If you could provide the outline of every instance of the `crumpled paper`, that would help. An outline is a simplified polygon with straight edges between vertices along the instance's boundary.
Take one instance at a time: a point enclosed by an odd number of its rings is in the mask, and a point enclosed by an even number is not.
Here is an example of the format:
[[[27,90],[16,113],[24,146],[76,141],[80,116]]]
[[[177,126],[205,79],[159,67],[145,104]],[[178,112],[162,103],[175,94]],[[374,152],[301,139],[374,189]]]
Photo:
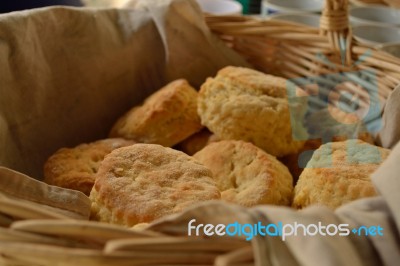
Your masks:
[[[227,48],[221,40],[211,34],[204,21],[199,7],[192,1],[173,1],[169,0],[141,10],[89,9],[54,7],[0,15],[0,22],[0,165],[8,167],[39,179],[42,179],[42,167],[46,159],[59,148],[74,146],[81,143],[105,138],[115,120],[133,106],[141,102],[144,98],[170,81],[180,78],[186,78],[194,87],[199,87],[206,78],[214,75],[221,68],[228,65],[248,66],[238,54]]]
[[[12,170],[8,168],[0,167],[0,199],[2,198],[14,202],[23,204],[27,202],[37,207],[37,208],[47,210],[52,213],[61,215],[60,219],[66,218],[69,219],[78,219],[89,220],[90,212],[91,200],[79,191],[72,190],[54,186],[50,186],[44,183]]]
[[[400,122],[399,124],[400,116],[400,105],[399,107],[400,99],[400,85],[393,90],[385,105],[384,111],[382,117],[382,128],[379,133],[378,140],[381,146],[389,149],[394,147],[400,140]]]

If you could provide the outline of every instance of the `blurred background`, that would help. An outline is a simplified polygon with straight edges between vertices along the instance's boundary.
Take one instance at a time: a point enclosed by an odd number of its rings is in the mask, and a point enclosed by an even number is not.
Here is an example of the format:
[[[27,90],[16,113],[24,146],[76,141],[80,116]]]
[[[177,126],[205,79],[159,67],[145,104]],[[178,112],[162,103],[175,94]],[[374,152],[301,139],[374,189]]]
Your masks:
[[[122,7],[133,0],[35,0],[13,1],[7,1],[2,0],[4,1],[0,1],[0,12],[3,13],[22,10],[55,5],[82,6],[99,7]],[[260,12],[261,0],[235,0],[238,2],[243,6],[242,12],[245,14],[259,14]],[[208,2],[219,2],[214,0],[205,0]],[[226,6],[226,2],[221,4]],[[228,0],[233,2],[234,0]],[[209,3],[206,4],[209,5]]]
[[[349,0],[350,5],[349,10],[349,19],[354,38],[360,43],[383,50],[395,56],[400,57],[400,0]],[[295,26],[300,24],[317,29],[320,25],[321,13],[325,5],[326,0],[196,0],[203,12],[207,14],[218,15],[248,15],[257,19],[276,20],[291,22]],[[62,5],[80,7],[117,8],[135,8],[138,0],[26,0],[22,1],[0,0],[0,13],[4,13],[47,6]]]
[[[261,14],[266,15],[279,12],[289,13],[307,11],[315,12],[315,8],[312,10],[304,10],[304,8],[308,8],[311,6],[318,6],[321,2],[324,3],[324,0],[197,0],[201,6],[207,6],[207,9],[211,9],[220,10],[225,9],[229,2],[238,2],[241,6],[241,13],[246,14]],[[32,0],[16,1],[2,0],[0,3],[0,12],[3,13],[7,12],[34,8],[46,6],[57,5],[81,6],[100,7],[118,7],[129,6],[129,2],[134,2],[134,0]],[[350,3],[355,6],[377,5],[384,6],[388,6],[400,8],[400,0],[349,0]]]
[[[106,7],[118,7],[122,6],[124,2],[128,2],[125,0],[34,0],[14,1],[2,0],[0,3],[0,13],[4,13],[14,11],[36,8],[47,6],[57,5],[80,6]]]

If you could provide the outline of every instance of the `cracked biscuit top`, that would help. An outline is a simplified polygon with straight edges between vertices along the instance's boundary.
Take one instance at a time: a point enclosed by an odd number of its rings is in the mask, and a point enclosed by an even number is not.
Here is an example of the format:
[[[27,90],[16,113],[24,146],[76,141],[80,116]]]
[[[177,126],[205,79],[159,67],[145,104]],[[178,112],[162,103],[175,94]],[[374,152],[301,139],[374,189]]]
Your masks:
[[[49,184],[57,186],[81,191],[87,195],[89,195],[95,181],[95,175],[101,162],[107,154],[113,150],[118,148],[135,144],[135,141],[128,140],[117,138],[112,139],[105,139],[86,144],[81,144],[73,148],[63,148],[59,150],[47,160],[44,166],[44,181]]]
[[[332,209],[334,209],[344,204],[360,198],[376,196],[377,193],[371,180],[370,176],[389,155],[390,150],[369,144],[360,140],[352,140],[327,143],[319,147],[314,153],[311,159],[304,170],[301,174],[294,190],[294,194],[293,207],[299,208],[303,208],[310,205],[324,205]]]
[[[128,139],[133,139],[142,143],[159,144],[167,147],[171,147],[176,144],[185,139],[202,128],[199,117],[197,113],[197,99],[198,93],[185,79],[179,79],[168,84],[148,97],[142,105],[134,107],[119,119],[113,127],[110,133],[110,137],[122,137]]]
[[[297,152],[303,146],[303,142],[295,141],[292,136],[292,129],[291,125],[289,103],[287,97],[287,85],[294,86],[285,79],[262,73],[252,69],[229,66],[219,71],[216,77],[207,79],[201,87],[198,100],[198,111],[202,123],[222,140],[241,140],[250,142],[261,148],[270,154],[278,157]],[[293,109],[301,110],[297,103],[293,103]]]
[[[89,197],[92,201],[92,215],[94,219],[105,222],[130,226],[140,223],[146,223],[169,214],[180,212],[184,209],[202,201],[220,199],[220,193],[212,176],[211,171],[191,157],[182,152],[154,144],[136,144],[132,146],[118,149],[109,154],[102,163],[99,169],[96,182]]]
[[[244,206],[249,207],[256,205],[263,204],[290,205],[291,201],[293,186],[293,179],[287,168],[273,156],[269,155],[261,149],[250,143],[242,141],[228,141],[230,140],[211,143],[193,156],[211,170],[221,192],[221,199]]]

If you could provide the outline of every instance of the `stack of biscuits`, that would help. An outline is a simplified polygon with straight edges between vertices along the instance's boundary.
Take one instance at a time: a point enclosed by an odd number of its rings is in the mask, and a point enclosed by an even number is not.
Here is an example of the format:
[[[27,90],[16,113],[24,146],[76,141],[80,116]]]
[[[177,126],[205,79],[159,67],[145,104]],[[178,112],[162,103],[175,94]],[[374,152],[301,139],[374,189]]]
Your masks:
[[[357,198],[377,195],[368,177],[387,156],[389,151],[359,140],[341,139],[337,142],[311,146],[316,150],[304,170],[293,167],[287,158],[295,158],[309,146],[307,142],[294,139],[289,103],[286,91],[288,81],[282,78],[265,74],[252,69],[228,66],[219,71],[215,77],[207,79],[198,91],[183,79],[173,81],[150,96],[139,106],[134,107],[118,119],[110,131],[109,138],[74,147],[60,149],[47,160],[44,167],[44,181],[50,184],[81,191],[90,197],[92,204],[92,220],[128,226],[148,223],[166,215],[177,213],[200,202],[215,200],[221,200],[248,207],[264,204],[284,205],[302,208],[312,204],[321,204],[334,208]],[[376,153],[368,157],[366,151]]]

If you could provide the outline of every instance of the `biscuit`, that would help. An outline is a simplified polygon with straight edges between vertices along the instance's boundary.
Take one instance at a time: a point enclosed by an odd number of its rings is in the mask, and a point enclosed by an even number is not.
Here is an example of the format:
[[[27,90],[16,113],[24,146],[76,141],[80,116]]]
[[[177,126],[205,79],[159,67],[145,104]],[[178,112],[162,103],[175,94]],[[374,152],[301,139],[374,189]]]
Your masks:
[[[169,214],[180,212],[184,209],[202,201],[220,199],[220,193],[212,176],[211,171],[189,156],[180,151],[154,144],[137,144],[115,150],[106,156],[99,169],[96,181],[90,195],[92,202],[92,218],[99,221],[123,225],[130,227],[139,223],[147,223]]]
[[[135,144],[134,141],[117,138],[115,139],[106,139],[97,141],[87,144],[82,144],[72,148],[64,148],[60,149],[47,160],[44,166],[44,181],[48,184],[81,191],[87,195],[89,195],[95,181],[95,175],[101,162],[105,156],[113,150],[121,147]]]
[[[251,142],[264,150],[268,153],[275,156],[283,156],[288,154],[297,152],[302,146],[303,142],[295,141],[292,137],[292,133],[288,100],[286,94],[286,90],[288,81],[282,78],[264,74],[260,72],[246,68],[230,66],[220,70],[215,78],[208,78],[201,88],[198,100],[198,111],[202,123],[220,138],[226,140],[240,140]]]
[[[186,80],[181,79],[172,82],[167,85],[148,97],[141,106],[134,107],[118,120],[110,132],[110,137],[122,137],[128,139],[133,139],[142,143],[148,143],[159,144],[167,147],[171,147],[176,144],[185,139],[202,128],[199,117],[197,113],[197,91],[189,85]]]
[[[261,204],[290,205],[291,201],[293,186],[293,180],[287,168],[273,156],[269,155],[261,149],[250,143],[242,141],[225,140],[209,144],[203,149],[194,155],[193,157],[202,163],[211,170],[221,192],[221,199],[230,202],[249,207]]]
[[[370,179],[370,175],[378,168],[382,161],[386,159],[390,152],[389,150],[369,144],[360,140],[348,140],[341,142],[333,142],[325,144],[315,151],[311,159],[302,173],[294,189],[294,194],[293,207],[298,208],[303,208],[309,205],[315,204],[328,206],[329,208],[334,209],[346,203],[360,198],[378,195]]]
[[[175,148],[179,150],[184,152],[189,155],[192,155],[204,148],[207,145],[213,142],[219,141],[219,139],[216,135],[212,133],[207,129],[206,128],[192,135],[183,141],[178,144]]]

